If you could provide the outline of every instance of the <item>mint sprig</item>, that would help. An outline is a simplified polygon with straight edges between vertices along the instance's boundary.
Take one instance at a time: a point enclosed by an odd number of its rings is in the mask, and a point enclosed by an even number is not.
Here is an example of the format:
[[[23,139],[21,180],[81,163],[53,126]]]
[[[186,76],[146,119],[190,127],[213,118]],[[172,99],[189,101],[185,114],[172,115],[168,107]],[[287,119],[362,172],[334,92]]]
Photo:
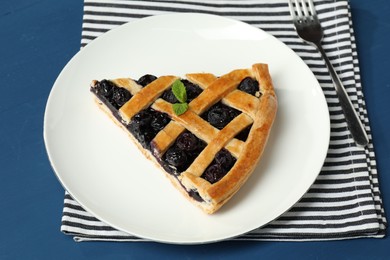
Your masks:
[[[188,108],[188,104],[186,103],[174,103],[176,104],[172,104],[173,110],[174,111],[176,115],[180,115],[186,112]]]
[[[178,103],[172,104],[172,106],[173,110],[176,115],[180,115],[184,113],[188,110],[187,97],[186,89],[183,83],[178,79],[173,83],[172,87],[172,91],[174,95],[176,98],[180,103]]]
[[[186,89],[183,83],[179,80],[179,79],[175,81],[172,86],[172,91],[174,95],[177,99],[179,102],[184,103],[187,101],[187,96]]]

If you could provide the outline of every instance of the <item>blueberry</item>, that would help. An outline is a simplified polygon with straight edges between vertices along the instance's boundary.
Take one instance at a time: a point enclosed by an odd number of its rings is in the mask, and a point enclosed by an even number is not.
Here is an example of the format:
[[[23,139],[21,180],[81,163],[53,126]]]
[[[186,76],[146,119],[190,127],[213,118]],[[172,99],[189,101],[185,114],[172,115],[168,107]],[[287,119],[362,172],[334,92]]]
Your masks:
[[[225,149],[221,149],[215,156],[215,161],[223,168],[228,171],[228,170],[232,169],[231,168],[234,164],[236,160],[230,153],[230,152]]]
[[[210,124],[219,129],[221,129],[227,125],[231,120],[231,118],[227,109],[223,107],[214,107],[208,112],[207,119]]]
[[[238,87],[238,89],[252,95],[255,95],[256,92],[259,91],[259,85],[258,81],[249,77],[245,77],[240,83]]]
[[[157,112],[154,112],[150,123],[152,128],[157,132],[158,132],[164,128],[170,121],[170,119],[167,115],[167,114],[159,112],[155,111]]]
[[[112,94],[112,89],[116,86],[110,81],[105,79],[96,84],[96,93],[104,97],[109,98],[110,98]]]
[[[112,100],[115,105],[116,103],[116,107],[120,108],[122,106],[131,98],[131,94],[130,93],[127,89],[119,87],[114,87],[112,90]]]
[[[167,89],[169,90],[164,91],[161,97],[163,99],[168,102],[173,104],[178,102],[178,101],[174,95],[171,89]]]
[[[202,175],[201,177],[208,181],[212,184],[220,180],[226,173],[219,164],[213,164],[209,166]]]
[[[157,77],[153,75],[147,74],[143,76],[138,79],[137,83],[142,86],[144,87],[152,82],[157,79]]]
[[[176,141],[176,144],[178,148],[184,151],[193,151],[197,149],[198,147],[198,138],[193,134],[189,132],[185,132],[181,134],[180,134]]]
[[[187,157],[184,151],[181,150],[175,147],[171,147],[165,154],[165,159],[167,163],[174,167],[179,168],[183,167],[187,162]]]
[[[182,80],[182,81],[185,86],[187,94],[187,100],[188,104],[190,102],[198,96],[202,91],[202,89],[200,87],[185,79]]]
[[[134,116],[132,120],[136,123],[139,124],[140,128],[147,128],[151,126],[152,119],[153,117],[153,112],[150,110],[146,109],[141,111]]]

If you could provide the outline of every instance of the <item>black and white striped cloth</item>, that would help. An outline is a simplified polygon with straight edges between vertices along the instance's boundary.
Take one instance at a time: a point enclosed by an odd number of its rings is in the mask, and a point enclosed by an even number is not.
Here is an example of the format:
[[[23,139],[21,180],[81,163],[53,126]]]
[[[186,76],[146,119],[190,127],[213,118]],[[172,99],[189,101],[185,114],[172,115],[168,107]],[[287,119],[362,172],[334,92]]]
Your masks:
[[[320,174],[310,189],[296,205],[277,219],[265,226],[233,239],[238,240],[318,240],[341,239],[364,237],[384,237],[386,228],[386,221],[380,195],[375,157],[367,113],[360,80],[358,60],[349,4],[347,0],[315,0],[315,6],[325,32],[323,46],[344,84],[364,124],[371,142],[366,149],[356,147],[350,135],[331,80],[324,62],[316,50],[299,39],[292,24],[286,0],[181,0],[177,1],[149,0],[138,1],[132,0],[85,0],[84,7],[83,28],[81,45],[83,47],[103,33],[124,23],[133,21],[148,16],[176,12],[197,12],[219,15],[243,21],[269,32],[292,48],[307,64],[315,74],[324,92],[329,106],[331,123],[331,138],[328,153]],[[74,237],[76,241],[96,240],[113,241],[144,241],[142,239],[114,229],[98,220],[84,209],[66,193],[62,221],[61,231]]]

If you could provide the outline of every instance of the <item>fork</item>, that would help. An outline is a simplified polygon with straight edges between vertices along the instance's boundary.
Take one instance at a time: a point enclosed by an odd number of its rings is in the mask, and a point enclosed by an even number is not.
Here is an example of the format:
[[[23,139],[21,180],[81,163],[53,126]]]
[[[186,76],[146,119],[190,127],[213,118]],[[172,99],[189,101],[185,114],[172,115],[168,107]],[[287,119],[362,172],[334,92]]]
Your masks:
[[[323,48],[322,47],[321,42],[323,38],[323,31],[315,10],[314,5],[312,0],[288,0],[290,11],[295,28],[298,35],[301,39],[310,44],[315,46],[321,54],[329,71],[339,99],[348,127],[355,142],[358,146],[363,147],[368,144],[368,137],[360,120],[356,112],[340,79],[334,69]]]

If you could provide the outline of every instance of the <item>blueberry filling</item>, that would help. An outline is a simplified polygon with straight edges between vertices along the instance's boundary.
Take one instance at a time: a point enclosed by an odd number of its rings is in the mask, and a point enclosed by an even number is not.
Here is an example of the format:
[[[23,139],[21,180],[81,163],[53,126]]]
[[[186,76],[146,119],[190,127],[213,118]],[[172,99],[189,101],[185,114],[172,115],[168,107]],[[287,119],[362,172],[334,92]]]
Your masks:
[[[235,164],[236,160],[226,149],[221,149],[216,155],[214,159],[201,176],[203,178],[212,184],[217,182],[225,176],[230,170],[233,166]]]
[[[220,165],[222,166],[222,168],[228,171],[231,169],[234,164],[236,160],[230,153],[230,152],[223,148],[215,155],[215,162]]]
[[[202,150],[206,147],[206,143],[197,137],[189,131],[185,131],[179,135],[175,142],[164,154],[161,158],[156,157],[157,160],[164,169],[164,170],[172,175],[176,178],[180,175],[180,173],[186,170],[192,163]],[[199,202],[203,202],[204,201],[200,195],[196,190],[188,190],[181,184],[183,188],[187,191],[190,197]]]
[[[168,102],[173,104],[178,102],[178,101],[174,95],[171,89],[168,89],[164,91],[161,97],[163,99]]]
[[[137,83],[143,87],[144,87],[152,82],[157,79],[157,77],[153,75],[149,74],[147,74],[141,77],[137,80]]]
[[[203,91],[200,87],[185,79],[184,79],[182,80],[181,80],[185,86],[187,94],[187,100],[188,104],[190,102],[198,96]]]
[[[196,136],[189,132],[185,132],[180,135],[179,136],[176,141],[176,146],[180,149],[184,151],[189,152],[196,150],[198,147],[199,140]]]
[[[113,102],[117,108],[119,108],[123,106],[131,97],[131,95],[129,91],[127,89],[117,87],[119,88],[113,88],[112,99]]]
[[[200,196],[199,192],[195,189],[193,189],[187,190],[186,187],[181,184],[182,188],[185,189],[190,197],[199,202],[203,202],[204,201],[202,197]]]
[[[225,105],[220,102],[218,102],[202,114],[201,117],[215,127],[219,129],[222,129],[229,123],[237,116],[241,113],[241,112],[231,107]]]
[[[198,86],[185,79],[182,79],[181,81],[184,85],[186,89],[187,96],[187,100],[188,104],[190,102],[198,96],[202,91],[202,89]],[[168,102],[173,104],[178,102],[171,89],[172,88],[165,90],[162,95],[161,98]]]
[[[115,84],[110,81],[106,80],[101,80],[103,81],[98,82],[93,90],[95,91],[95,93],[99,94],[99,95],[108,99],[110,99],[112,95],[112,90],[115,86]]]
[[[170,174],[174,175],[178,175],[187,169],[199,154],[203,150],[206,145],[205,142],[196,137],[195,135],[187,131],[185,131],[179,135],[175,142],[165,153],[162,158],[162,162],[163,166]]]
[[[176,148],[178,147],[170,147],[165,154],[165,161],[171,166],[179,170],[180,171],[184,170],[184,168],[187,164],[188,158],[187,159],[187,155],[183,150]]]
[[[170,122],[170,119],[167,114],[155,111],[155,112],[152,117],[151,122],[150,124],[153,130],[158,133],[160,131]]]
[[[259,84],[257,80],[253,79],[250,77],[245,77],[240,83],[238,87],[238,89],[254,96],[255,96],[256,92],[260,91],[259,90]]]
[[[191,190],[189,191],[188,192],[189,196],[191,197],[195,200],[199,202],[203,202],[204,201],[202,197],[200,195],[196,190]]]
[[[212,184],[220,180],[226,173],[219,164],[211,164],[205,171],[202,175],[203,178],[208,181]]]
[[[234,137],[238,139],[245,142],[246,141],[252,126],[253,125],[249,125],[249,126],[245,128]]]
[[[150,143],[160,130],[164,128],[170,121],[170,118],[164,113],[159,112],[151,108],[148,108],[143,110],[138,113],[132,118],[127,126],[127,128],[139,142],[144,148],[150,150]]]
[[[121,87],[116,86],[114,83],[108,80],[102,80],[95,85],[95,87],[91,87],[91,91],[95,93],[99,98],[100,100],[106,104],[110,104],[113,108],[118,109],[126,103],[132,96],[130,92],[126,89]]]

